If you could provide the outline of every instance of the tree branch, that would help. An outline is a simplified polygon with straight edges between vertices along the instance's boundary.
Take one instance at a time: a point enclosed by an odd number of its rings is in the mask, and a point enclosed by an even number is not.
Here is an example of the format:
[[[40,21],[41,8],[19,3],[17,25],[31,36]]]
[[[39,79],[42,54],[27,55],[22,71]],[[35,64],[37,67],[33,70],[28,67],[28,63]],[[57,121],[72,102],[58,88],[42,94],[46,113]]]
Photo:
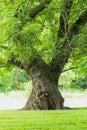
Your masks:
[[[55,73],[60,74],[62,70],[70,55],[71,50],[70,49],[69,45],[68,30],[68,20],[70,15],[70,11],[73,4],[73,0],[69,0],[64,6],[64,8],[60,15],[60,24],[59,29],[57,35],[58,39],[57,40],[56,46],[55,44],[56,49],[56,53],[55,58],[54,56],[50,64],[52,68],[52,71],[57,72]],[[61,39],[65,39],[63,40],[61,42]]]
[[[73,0],[68,0],[70,1],[66,2],[65,6],[60,15],[60,24],[57,36],[60,37],[64,37],[68,30],[68,20],[70,15],[70,11],[73,4]]]
[[[55,46],[57,46],[56,51],[57,49],[57,53],[56,56],[52,59],[51,63],[52,71],[53,71],[58,74],[60,74],[64,66],[67,62],[69,58],[71,53],[72,53],[74,43],[72,41],[73,37],[77,35],[78,35],[79,31],[81,26],[84,26],[87,22],[87,10],[85,10],[78,18],[71,28],[69,32],[70,32],[70,35],[68,37],[68,42],[66,36],[63,41],[61,42],[63,43],[59,43]],[[61,36],[60,37],[58,34],[59,38],[58,42],[62,41],[61,40],[61,38],[62,36],[62,40],[64,36],[63,32]],[[60,24],[61,28],[62,31],[63,29],[63,28]],[[58,48],[58,45],[61,45],[61,47],[59,46]]]
[[[43,0],[45,1],[39,4],[39,5],[32,9],[29,15],[33,18],[38,14],[45,9],[47,4],[50,4],[51,0]]]
[[[70,70],[78,68],[79,67],[73,67],[69,68],[61,72],[63,73]]]

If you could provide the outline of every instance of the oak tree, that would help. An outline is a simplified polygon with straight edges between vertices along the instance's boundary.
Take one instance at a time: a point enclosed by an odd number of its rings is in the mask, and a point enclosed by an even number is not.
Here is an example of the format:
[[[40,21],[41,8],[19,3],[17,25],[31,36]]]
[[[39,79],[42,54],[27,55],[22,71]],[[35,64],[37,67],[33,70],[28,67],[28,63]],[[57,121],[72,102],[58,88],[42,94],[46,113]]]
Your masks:
[[[79,47],[78,46],[78,40],[81,34],[81,30],[85,27],[86,31],[87,29],[87,5],[86,7],[87,1],[85,0],[30,0],[18,0],[20,1],[14,0],[1,0],[0,7],[0,61],[0,65],[3,66],[16,66],[20,68],[25,70],[30,76],[32,81],[33,87],[31,94],[26,104],[23,109],[30,110],[41,110],[60,109],[64,109],[64,99],[58,89],[58,84],[59,78],[67,62],[70,57],[74,57],[74,50]],[[80,47],[83,46],[84,43],[81,43]]]

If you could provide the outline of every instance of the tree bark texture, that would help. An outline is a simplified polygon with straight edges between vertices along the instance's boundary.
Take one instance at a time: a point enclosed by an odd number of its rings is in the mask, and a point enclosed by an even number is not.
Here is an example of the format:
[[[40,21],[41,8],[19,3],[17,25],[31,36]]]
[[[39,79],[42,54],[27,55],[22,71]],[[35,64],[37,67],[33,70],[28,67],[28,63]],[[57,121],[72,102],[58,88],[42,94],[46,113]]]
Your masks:
[[[36,63],[38,64],[32,63],[34,64],[30,67],[29,72],[28,72],[31,77],[32,81],[33,87],[31,94],[24,108],[22,109],[29,110],[49,110],[58,109],[62,109],[64,108],[63,105],[64,100],[60,93],[57,89],[57,82],[55,82],[53,78],[51,73],[50,72],[48,67],[42,62],[43,63]]]

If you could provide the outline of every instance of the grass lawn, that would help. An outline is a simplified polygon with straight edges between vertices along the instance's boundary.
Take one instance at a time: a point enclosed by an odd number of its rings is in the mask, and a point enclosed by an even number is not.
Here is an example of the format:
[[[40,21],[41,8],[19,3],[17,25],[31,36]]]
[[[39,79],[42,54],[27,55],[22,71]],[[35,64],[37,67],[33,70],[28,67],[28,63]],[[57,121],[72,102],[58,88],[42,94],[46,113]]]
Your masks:
[[[81,108],[79,109],[75,108],[77,109],[67,110],[62,110],[46,111],[27,111],[17,110],[19,111],[13,110],[1,110],[0,113],[0,130],[87,130],[87,108]]]

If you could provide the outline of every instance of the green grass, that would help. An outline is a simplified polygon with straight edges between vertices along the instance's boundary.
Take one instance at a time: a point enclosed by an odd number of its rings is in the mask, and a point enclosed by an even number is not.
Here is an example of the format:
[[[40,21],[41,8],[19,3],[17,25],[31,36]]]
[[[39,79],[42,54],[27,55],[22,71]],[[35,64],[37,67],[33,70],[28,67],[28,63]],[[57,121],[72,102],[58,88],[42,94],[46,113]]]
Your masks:
[[[0,130],[87,130],[87,108],[83,108],[79,109],[65,110],[44,111],[27,111],[17,110],[19,111],[13,110],[1,110],[0,113]]]

